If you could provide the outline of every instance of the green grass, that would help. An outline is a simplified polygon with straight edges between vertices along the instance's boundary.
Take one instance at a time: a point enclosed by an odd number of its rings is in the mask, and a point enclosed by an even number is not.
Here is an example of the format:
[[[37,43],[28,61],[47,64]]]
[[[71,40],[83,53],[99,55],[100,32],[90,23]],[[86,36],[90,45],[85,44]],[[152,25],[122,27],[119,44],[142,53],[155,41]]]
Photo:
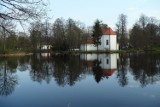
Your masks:
[[[39,52],[43,53],[48,52],[52,54],[58,54],[56,53],[61,54],[74,54],[87,53],[91,54],[96,53],[100,53],[98,54],[105,53],[138,53],[136,52],[140,53],[138,52],[148,53],[152,52],[153,53],[160,53],[160,46],[154,46],[154,47],[146,49],[134,49],[118,50],[113,51],[111,50],[112,51],[108,50],[103,50],[95,51],[97,50],[91,51],[80,51],[82,50],[78,51],[50,51],[52,50],[48,51],[44,50],[45,51],[36,51],[36,53],[40,53]],[[16,56],[20,55],[19,56],[26,55],[30,55],[34,52],[31,51],[27,51],[23,50],[24,51],[16,50],[12,51],[14,50],[6,50],[4,51],[0,51],[0,56],[11,56],[18,55]]]

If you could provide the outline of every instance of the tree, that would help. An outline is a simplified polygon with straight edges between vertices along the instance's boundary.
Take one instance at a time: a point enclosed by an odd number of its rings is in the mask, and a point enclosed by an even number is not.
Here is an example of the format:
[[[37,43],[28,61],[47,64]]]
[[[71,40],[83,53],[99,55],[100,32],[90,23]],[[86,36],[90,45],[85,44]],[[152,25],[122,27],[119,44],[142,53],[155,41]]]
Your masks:
[[[11,35],[14,28],[14,25],[12,21],[8,20],[0,19],[0,27],[1,35],[0,33],[1,38],[2,42],[1,40],[3,47],[4,48],[0,50],[3,50],[4,53],[6,50],[6,38]],[[2,48],[2,47],[1,46],[1,48]]]
[[[65,20],[61,18],[60,20],[59,18],[54,22],[53,29],[53,46],[54,50],[61,51],[72,50],[78,48],[79,50],[81,40],[83,33],[83,29],[81,25],[80,26],[80,22],[77,22],[72,19],[69,18],[66,22]]]
[[[13,33],[7,38],[6,39],[6,49],[8,50],[12,50],[12,51],[16,50],[17,44],[17,35],[14,33]]]
[[[58,51],[63,50],[61,51],[67,50],[67,46],[68,47],[66,43],[65,29],[64,20],[65,19],[60,18],[62,19],[58,18],[58,20],[57,18],[53,25],[53,49]]]
[[[142,30],[138,24],[136,23],[133,27],[130,32],[130,45],[134,48],[136,49],[141,48],[144,46],[144,42],[141,40],[143,40],[142,37],[143,39],[142,32],[143,34]]]
[[[157,24],[157,20],[155,18],[151,17],[150,19],[149,17],[149,21],[146,27],[145,28],[146,33],[148,37],[148,44],[151,49],[152,49],[153,44],[154,45],[157,45],[159,41],[158,42],[155,40],[159,38],[157,38],[158,30],[158,25],[155,24]]]
[[[160,36],[159,35],[159,24],[158,26],[157,21],[156,19],[152,17],[148,17],[144,15],[141,15],[139,19],[133,27],[131,31],[130,32],[130,43],[134,48],[143,49],[145,48],[146,49],[150,48],[151,50],[154,45],[159,45]]]
[[[97,52],[98,50],[98,45],[102,44],[101,43],[100,38],[101,40],[102,33],[101,26],[101,22],[98,20],[96,20],[94,25],[93,28],[93,34],[92,35],[94,44],[97,48]]]
[[[118,41],[119,43],[120,49],[125,48],[127,45],[127,16],[123,14],[120,14],[118,18],[118,22],[116,23],[117,31],[116,29]]]
[[[30,51],[31,46],[32,47],[30,38],[27,34],[23,32],[20,32],[17,34],[18,36],[17,40],[18,38],[17,43],[17,49],[20,50],[26,51]]]
[[[1,0],[0,3],[1,10],[0,11],[0,19],[8,20],[21,21],[27,21],[39,18],[40,17],[45,14],[45,8],[44,8],[46,5],[43,0]]]
[[[43,23],[39,21],[40,22],[37,21],[33,23],[32,22],[29,29],[31,41],[33,50],[36,51],[37,50],[41,50],[41,48],[43,44],[43,42],[46,40],[44,39],[45,33],[45,27]]]
[[[138,23],[142,31],[142,34],[139,36],[141,36],[140,40],[141,39],[140,41],[143,43],[140,43],[144,45],[143,48],[146,47],[148,47],[150,41],[149,40],[149,39],[147,35],[149,34],[147,34],[145,29],[148,23],[149,19],[148,17],[143,14],[142,14],[139,19],[137,23]]]
[[[70,50],[75,49],[80,47],[80,39],[82,31],[80,27],[79,29],[79,25],[78,27],[76,21],[74,21],[74,20],[69,18],[67,21],[66,26],[66,30],[65,28],[66,32],[67,42],[68,45]]]

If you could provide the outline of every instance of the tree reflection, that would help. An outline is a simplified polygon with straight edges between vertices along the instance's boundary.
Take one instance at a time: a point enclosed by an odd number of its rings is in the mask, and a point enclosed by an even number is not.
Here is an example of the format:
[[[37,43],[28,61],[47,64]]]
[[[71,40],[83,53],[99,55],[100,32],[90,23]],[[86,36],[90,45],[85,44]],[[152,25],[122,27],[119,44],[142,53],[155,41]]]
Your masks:
[[[0,95],[4,96],[8,96],[9,95],[13,92],[15,88],[18,83],[18,81],[16,75],[14,75],[11,69],[13,69],[8,67],[10,66],[8,66],[6,61],[3,61],[5,62],[1,64],[0,69]]]
[[[81,75],[83,72],[82,66],[82,62],[80,60],[79,56],[76,56],[72,55],[74,56],[64,55],[58,55],[60,56],[55,56],[54,59],[54,63],[53,61],[55,69],[54,70],[54,75],[53,73],[56,82],[57,82],[58,85],[63,86],[67,85],[67,84],[71,86],[75,84],[75,82],[81,80],[83,77],[83,75]]]
[[[129,84],[129,80],[128,76],[133,76],[134,80],[139,82],[143,88],[149,84],[153,84],[160,80],[160,56],[157,54],[120,54],[119,56],[118,63],[117,60],[116,55],[100,55],[99,53],[99,58],[93,58],[94,55],[92,55],[93,60],[81,60],[79,55],[57,55],[49,56],[35,55],[27,57],[22,57],[4,58],[0,58],[0,95],[6,96],[11,94],[14,90],[18,82],[17,78],[15,74],[17,70],[17,69],[21,71],[29,70],[31,79],[34,81],[41,83],[44,81],[49,84],[53,78],[55,80],[56,84],[63,87],[67,85],[72,86],[76,84],[76,82],[77,82],[83,79],[88,75],[94,75],[95,81],[98,83],[103,80],[103,78],[111,76],[114,72],[115,71],[117,70],[117,74],[116,74],[119,85],[123,87]],[[131,74],[132,75],[127,75],[127,74]],[[88,69],[85,68],[88,67]]]
[[[25,71],[29,69],[30,64],[30,60],[31,58],[30,57],[32,56],[23,56],[25,57],[20,57],[18,61],[18,69],[21,71]]]
[[[36,55],[38,54],[34,55],[33,55],[31,59],[31,70],[30,75],[32,80],[35,81],[39,82],[40,83],[44,80],[48,83],[50,83],[52,77],[53,71],[53,67],[51,61],[51,59],[47,57],[43,57],[40,55]]]
[[[121,54],[119,55],[120,57],[118,61],[118,67],[117,65],[118,69],[117,67],[118,72],[117,70],[117,76],[120,86],[124,87],[125,86],[128,84],[127,73],[128,72],[127,69],[128,62],[127,61],[128,55],[126,54]]]
[[[156,81],[160,81],[160,77],[159,79],[160,73],[160,56],[157,54],[134,54],[130,57],[131,61],[130,65],[132,69],[132,74],[134,75],[134,79],[140,82],[142,87],[144,87],[148,84],[152,84],[156,82]]]
[[[70,85],[71,86],[75,84],[75,82],[81,80],[82,77],[83,79],[83,75],[80,75],[83,73],[82,66],[82,62],[80,60],[79,56],[61,55],[54,56],[50,57],[44,57],[35,55],[35,56],[32,57],[31,62],[31,70],[30,75],[32,80],[40,83],[44,80],[48,83],[50,83],[51,79],[54,78],[57,84],[60,86]]]
[[[103,71],[101,65],[100,67],[101,61],[97,60],[95,60],[94,63],[93,69],[93,73],[95,77],[96,82],[99,83],[103,78],[102,79],[103,75]]]

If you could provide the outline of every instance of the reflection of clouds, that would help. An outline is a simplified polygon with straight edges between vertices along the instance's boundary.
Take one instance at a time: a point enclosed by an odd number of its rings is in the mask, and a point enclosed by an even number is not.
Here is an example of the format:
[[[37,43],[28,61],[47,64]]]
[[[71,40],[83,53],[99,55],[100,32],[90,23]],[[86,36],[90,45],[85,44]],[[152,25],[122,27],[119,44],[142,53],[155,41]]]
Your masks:
[[[151,95],[151,98],[156,98],[156,95]]]
[[[139,85],[135,84],[132,84],[127,86],[130,88],[139,88]]]
[[[144,98],[145,97],[152,98],[156,98],[156,95],[155,94],[147,93],[143,93]]]
[[[129,81],[128,80],[128,84],[127,87],[132,88],[139,88],[140,86],[139,82],[136,81],[132,78],[134,78],[132,74],[128,71],[126,72],[128,72],[127,76]]]
[[[156,81],[155,84],[160,84],[160,81]]]
[[[135,81],[130,82],[127,86],[127,87],[132,88],[139,88],[141,86]]]
[[[31,65],[27,64],[25,64],[17,66],[17,68],[20,72],[21,71],[31,70]]]

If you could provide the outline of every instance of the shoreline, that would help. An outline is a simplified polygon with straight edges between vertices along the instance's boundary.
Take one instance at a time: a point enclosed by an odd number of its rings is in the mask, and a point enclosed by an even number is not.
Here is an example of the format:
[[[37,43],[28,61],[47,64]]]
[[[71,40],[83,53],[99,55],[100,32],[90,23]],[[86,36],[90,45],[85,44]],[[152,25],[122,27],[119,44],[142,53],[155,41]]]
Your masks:
[[[26,56],[33,55],[33,53],[9,53],[5,54],[0,54],[0,57],[4,57],[15,56]]]
[[[70,55],[75,54],[105,54],[120,53],[118,54],[123,53],[160,53],[160,50],[118,50],[114,51],[61,51],[57,52],[59,51],[55,52],[51,51],[53,52],[48,52],[51,53],[52,55],[67,54],[72,54]],[[27,56],[35,54],[33,53],[29,52],[31,53],[20,52],[16,52],[14,53],[0,54],[0,57],[17,56]],[[45,52],[37,52],[40,53],[47,53]]]

